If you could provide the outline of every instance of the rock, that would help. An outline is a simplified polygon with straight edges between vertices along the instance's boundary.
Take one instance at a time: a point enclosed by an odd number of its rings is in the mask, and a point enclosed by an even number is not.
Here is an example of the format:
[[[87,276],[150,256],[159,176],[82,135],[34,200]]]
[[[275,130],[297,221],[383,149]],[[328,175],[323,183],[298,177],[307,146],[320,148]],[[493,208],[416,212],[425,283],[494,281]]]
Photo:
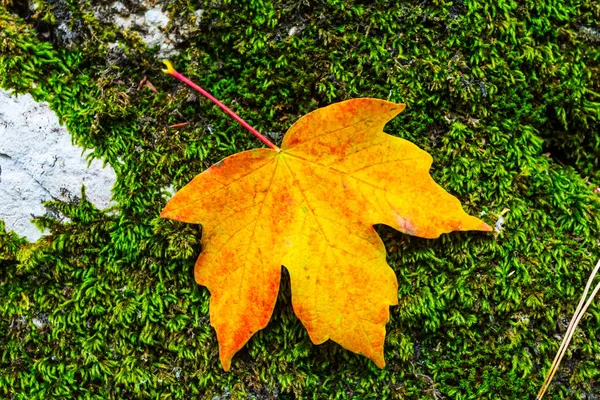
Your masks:
[[[146,24],[153,27],[160,28],[165,28],[169,22],[169,17],[162,12],[161,7],[158,6],[153,8],[146,11],[144,15]]]
[[[195,19],[195,25],[198,26],[200,25],[202,18],[203,13],[203,9],[199,9],[194,12],[196,18]]]
[[[37,316],[32,319],[32,322],[34,326],[38,329],[42,329],[48,325],[48,318],[47,314],[43,313],[39,313]]]
[[[160,7],[154,7],[154,8],[147,10],[144,15],[144,24],[147,29],[147,34],[141,36],[142,38],[149,47],[154,47],[159,46],[161,53],[169,50],[166,37],[162,30],[168,25],[169,19],[167,15],[162,12]]]
[[[111,5],[111,9],[118,13],[124,14],[128,14],[128,8],[122,3],[118,1]]]
[[[32,241],[37,240],[42,234],[30,221],[32,217],[44,215],[46,210],[41,202],[54,198],[62,200],[70,200],[79,194],[83,183],[86,187],[87,197],[95,206],[102,209],[110,205],[111,191],[116,179],[115,171],[109,166],[102,167],[102,162],[94,159],[88,168],[85,156],[88,152],[72,144],[70,136],[65,127],[61,126],[56,115],[49,107],[47,103],[37,103],[30,94],[13,97],[7,92],[0,89],[0,219],[4,220],[7,230],[12,230]]]
[[[145,42],[148,47],[159,47],[158,55],[162,58],[166,58],[177,53],[174,47],[173,41],[165,34],[164,30],[170,22],[169,16],[161,10],[161,6],[156,6],[145,11],[143,15],[139,14],[129,14],[121,2],[114,2],[110,9],[118,14],[114,16],[114,23],[121,29],[136,30],[139,34],[141,39]],[[99,12],[96,13],[99,19],[103,19]]]

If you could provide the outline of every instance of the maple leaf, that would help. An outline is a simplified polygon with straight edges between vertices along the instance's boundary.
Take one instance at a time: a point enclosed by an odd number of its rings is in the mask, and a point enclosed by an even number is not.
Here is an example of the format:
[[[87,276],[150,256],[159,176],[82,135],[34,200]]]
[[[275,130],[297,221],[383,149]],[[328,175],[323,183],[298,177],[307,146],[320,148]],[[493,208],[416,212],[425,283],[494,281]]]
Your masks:
[[[210,320],[217,333],[222,367],[229,371],[232,357],[257,332],[268,324],[277,299],[282,265],[290,272],[293,308],[315,345],[331,339],[347,349],[370,358],[378,367],[384,367],[383,347],[390,306],[398,303],[397,282],[394,272],[386,263],[386,250],[373,225],[385,224],[407,234],[436,239],[440,234],[458,230],[492,230],[487,224],[463,211],[460,202],[435,183],[428,173],[432,162],[431,156],[410,142],[384,133],[383,126],[404,109],[404,105],[371,98],[359,98],[338,103],[315,110],[300,119],[287,131],[280,149],[274,146],[246,151],[228,157],[198,175],[172,198],[161,213],[161,217],[203,225],[202,251],[195,265],[195,280],[210,290]]]

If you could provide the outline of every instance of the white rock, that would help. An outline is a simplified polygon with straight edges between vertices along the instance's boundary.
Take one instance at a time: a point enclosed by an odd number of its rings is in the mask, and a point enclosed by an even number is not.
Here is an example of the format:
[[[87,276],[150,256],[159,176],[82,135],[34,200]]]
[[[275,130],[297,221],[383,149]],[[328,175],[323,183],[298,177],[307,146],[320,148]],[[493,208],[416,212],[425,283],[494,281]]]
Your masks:
[[[118,1],[116,2],[115,2],[111,5],[111,9],[117,12],[118,13],[123,13],[127,11],[127,7],[122,3]]]
[[[142,15],[131,14],[127,16],[117,15],[113,15],[113,21],[120,29],[137,31],[141,39],[145,42],[148,47],[159,47],[158,56],[161,58],[167,58],[177,53],[172,42],[163,31],[170,22],[168,14],[162,12],[160,5],[153,8],[149,9]],[[123,14],[122,3],[118,2],[112,4],[112,9],[117,11],[119,14]]]
[[[33,324],[36,328],[41,329],[48,325],[48,320],[46,315],[44,314],[33,318],[32,321]]]
[[[114,21],[117,26],[121,29],[130,29],[133,25],[135,21],[135,16],[126,17],[118,16],[118,15],[114,17]]]
[[[503,216],[499,216],[495,224],[494,230],[496,233],[500,233],[502,231],[505,220]]]
[[[159,57],[164,58],[168,57],[176,53],[172,44],[165,34],[162,30],[167,26],[170,21],[168,15],[162,12],[160,5],[146,11],[144,15],[144,25],[147,29],[147,34],[142,35],[142,40],[150,47],[159,46]]]
[[[60,37],[64,40],[69,41],[75,39],[78,35],[72,31],[71,30],[67,24],[68,23],[62,22],[57,28],[56,32],[60,34]]]
[[[177,191],[173,185],[172,184],[168,186],[163,188],[162,191],[163,195],[166,196],[167,199],[169,199],[173,197]]]
[[[144,15],[146,24],[157,28],[163,28],[167,26],[169,22],[169,19],[167,15],[163,13],[160,6],[158,6],[153,8],[146,11]]]
[[[37,240],[42,234],[29,220],[34,216],[44,215],[46,211],[41,201],[54,199],[69,200],[70,196],[79,196],[82,184],[85,184],[87,197],[96,207],[103,209],[110,205],[111,191],[116,179],[115,171],[109,166],[103,167],[100,160],[93,160],[88,169],[85,155],[89,152],[72,144],[70,136],[65,127],[61,126],[56,115],[49,107],[47,103],[37,103],[30,94],[11,97],[9,93],[0,88],[0,218],[5,222],[7,230],[12,230],[32,241]]]
[[[199,9],[194,12],[196,19],[195,18],[195,23],[197,26],[201,24],[200,23],[202,19],[203,11],[203,9]]]

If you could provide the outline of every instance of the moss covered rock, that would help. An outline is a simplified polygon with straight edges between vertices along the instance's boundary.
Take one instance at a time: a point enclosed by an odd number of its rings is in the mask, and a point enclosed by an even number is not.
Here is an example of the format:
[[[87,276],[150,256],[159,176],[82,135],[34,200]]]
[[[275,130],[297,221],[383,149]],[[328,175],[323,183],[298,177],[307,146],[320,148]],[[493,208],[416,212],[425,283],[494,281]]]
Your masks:
[[[201,4],[184,0],[122,5],[140,15],[157,5],[171,20],[162,31],[173,50],[172,63],[276,142],[296,119],[317,107],[354,97],[377,97],[408,104],[406,110],[385,127],[388,133],[411,140],[434,156],[433,178],[464,203],[466,210],[495,225],[501,215],[505,221],[497,234],[453,233],[434,241],[406,236],[383,226],[379,228],[399,282],[399,306],[392,308],[386,343],[387,369],[380,370],[369,361],[332,343],[314,346],[291,310],[289,280],[285,277],[272,321],[236,356],[229,374],[220,369],[216,338],[208,319],[209,292],[192,281],[193,264],[199,253],[200,227],[159,219],[158,214],[174,188],[179,189],[195,175],[223,157],[261,144],[213,106],[159,71],[158,46],[147,48],[143,27],[119,28],[114,18],[125,13],[119,5],[61,0],[13,4],[0,11],[0,86],[49,102],[78,144],[92,149],[92,155],[111,164],[117,173],[114,210],[98,210],[83,196],[78,201],[49,204],[70,222],[38,217],[36,223],[52,232],[33,244],[0,230],[0,396],[18,398],[382,398],[531,399],[539,389],[595,261],[600,257],[600,196],[593,191],[598,184],[600,85],[598,42],[600,8],[592,1],[536,2],[362,2],[335,0],[322,2],[206,1]],[[582,321],[547,398],[595,398],[600,396],[600,308],[592,306]],[[146,76],[159,93],[138,85]],[[168,129],[170,124],[189,122],[183,129]]]

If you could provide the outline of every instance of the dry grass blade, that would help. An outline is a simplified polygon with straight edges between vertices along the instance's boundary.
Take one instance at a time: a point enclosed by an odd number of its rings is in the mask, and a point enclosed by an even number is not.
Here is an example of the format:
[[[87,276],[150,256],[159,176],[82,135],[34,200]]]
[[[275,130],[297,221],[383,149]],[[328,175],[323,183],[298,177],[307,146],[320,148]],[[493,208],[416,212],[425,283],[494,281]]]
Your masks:
[[[571,320],[560,347],[547,374],[543,385],[536,397],[536,400],[541,400],[549,386],[558,368],[574,333],[575,329],[596,295],[600,289],[600,281],[596,286],[589,297],[586,303],[586,297],[593,281],[600,267],[600,261],[598,261],[588,280],[583,294]]]

